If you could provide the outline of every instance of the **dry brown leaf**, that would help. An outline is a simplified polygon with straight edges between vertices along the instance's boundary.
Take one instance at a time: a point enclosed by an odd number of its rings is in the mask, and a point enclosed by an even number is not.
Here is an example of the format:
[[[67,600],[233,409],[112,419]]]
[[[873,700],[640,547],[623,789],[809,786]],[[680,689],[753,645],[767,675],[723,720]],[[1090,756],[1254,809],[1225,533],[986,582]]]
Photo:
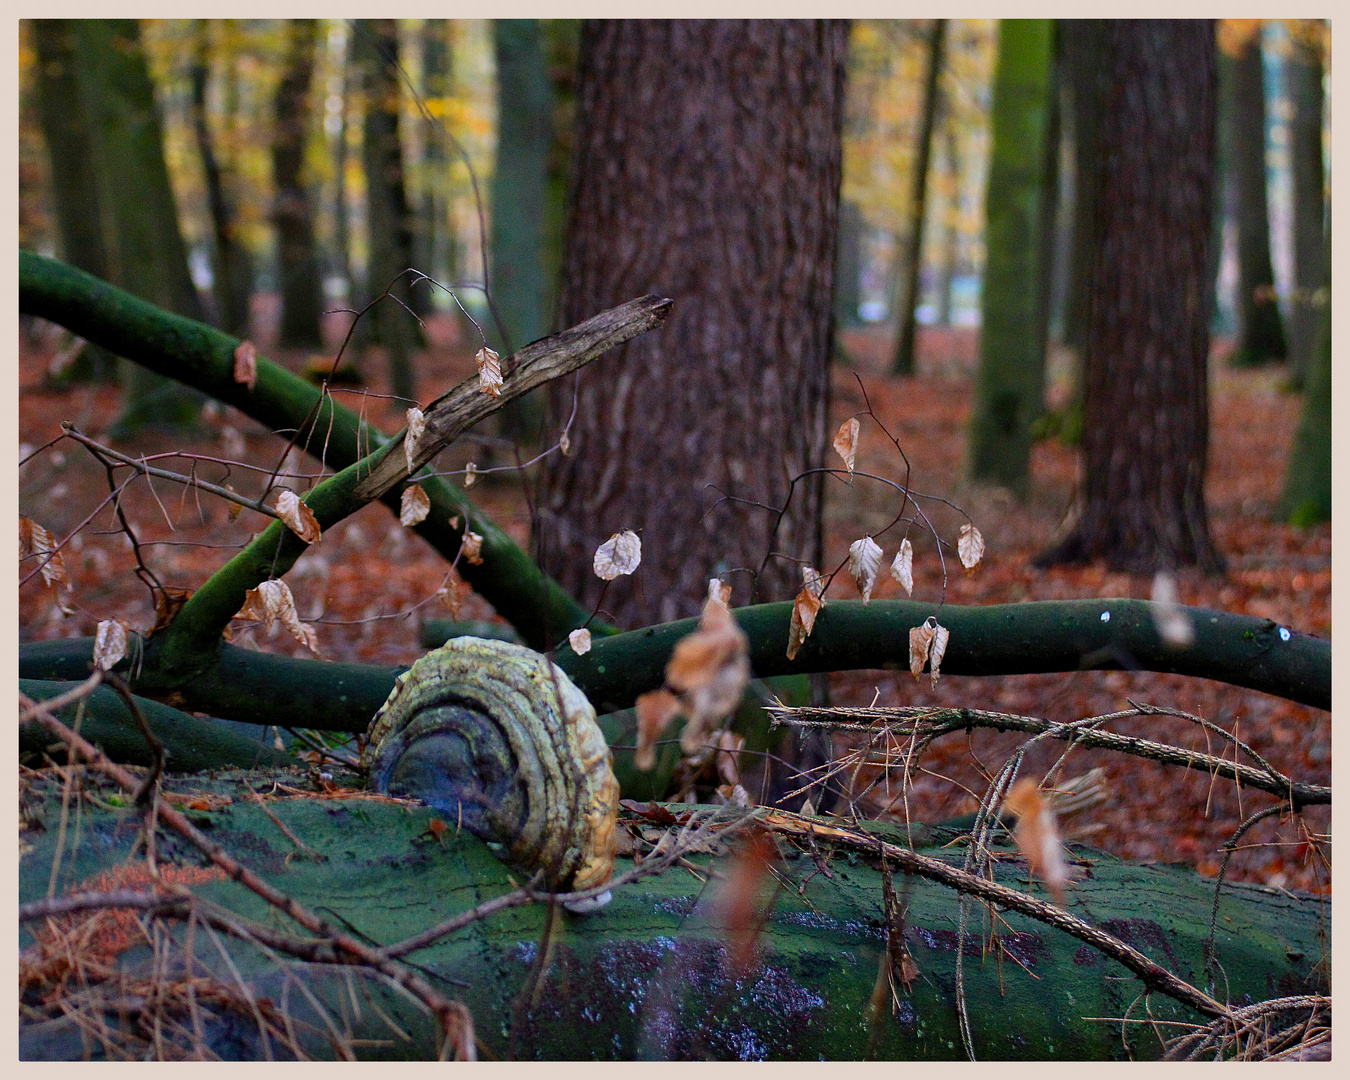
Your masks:
[[[763,828],[756,828],[734,851],[722,865],[723,878],[710,888],[709,905],[727,946],[727,961],[734,975],[739,978],[749,974],[757,964],[757,943],[766,921],[766,905],[772,902],[768,888],[774,880],[770,873],[778,853],[773,837]]]
[[[936,688],[940,674],[940,667],[949,639],[949,630],[934,621],[933,634],[929,655],[931,681],[930,685],[932,689]]]
[[[912,571],[913,557],[912,543],[906,537],[901,543],[890,569],[891,576],[905,589],[907,596],[912,596],[913,586],[913,575]]]
[[[428,516],[430,505],[429,498],[419,484],[411,484],[403,490],[401,498],[400,523],[406,527],[411,527],[420,523]]]
[[[717,758],[717,769],[719,775],[725,785],[739,785],[739,754],[744,749],[745,738],[737,733],[725,730],[719,734],[717,742],[718,751]]]
[[[869,602],[871,593],[876,581],[883,553],[882,548],[868,535],[854,542],[849,547],[849,572],[857,584],[865,604]]]
[[[500,396],[503,379],[500,364],[499,354],[493,349],[485,347],[476,352],[475,359],[478,366],[479,380],[479,388],[481,392],[493,397]]]
[[[930,649],[934,638],[936,626],[936,620],[931,617],[919,626],[911,628],[909,632],[909,658],[911,674],[917,680],[922,673],[928,659]]]
[[[483,539],[481,535],[466,529],[462,539],[462,551],[467,562],[474,565],[483,565],[483,560],[481,553]]]
[[[802,568],[804,583],[802,590],[796,595],[790,622],[787,655],[788,659],[795,659],[801,645],[812,632],[816,616],[824,605],[823,595],[824,583],[818,571],[805,564]]]
[[[234,618],[262,622],[268,628],[279,621],[296,640],[302,643],[313,653],[319,654],[317,635],[312,626],[301,621],[295,606],[294,598],[287,584],[279,579],[271,579],[261,583],[258,587],[247,592],[244,605]]]
[[[227,502],[227,520],[230,524],[237,520],[243,508],[242,504],[234,501]],[[234,490],[231,485],[225,483],[224,487],[232,493]]]
[[[192,595],[192,591],[169,586],[165,586],[155,591],[155,605],[156,619],[151,631],[152,634],[168,626],[173,620]]]
[[[21,559],[36,556],[41,560],[41,575],[45,585],[49,587],[55,583],[66,581],[66,573],[62,556],[49,532],[37,522],[21,515],[19,523],[19,553]]]
[[[655,765],[655,743],[667,726],[680,712],[680,700],[667,689],[662,688],[639,696],[635,702],[638,725],[637,742],[634,763],[639,770],[650,771]]]
[[[681,747],[687,755],[697,752],[703,745],[705,732],[738,708],[749,679],[748,641],[726,604],[722,602],[719,595],[710,595],[705,603],[698,629],[677,642],[665,671],[667,685],[678,694],[688,721],[681,735]]]
[[[457,619],[462,605],[469,591],[468,586],[458,579],[452,579],[438,591],[445,606],[450,612],[452,619]]]
[[[317,543],[321,535],[320,525],[312,511],[298,496],[295,492],[289,489],[282,489],[278,497],[276,508],[279,519],[294,533],[307,544]]]
[[[404,448],[407,467],[410,473],[416,468],[415,460],[420,441],[425,431],[425,414],[417,407],[411,407],[406,412],[406,422],[407,428],[404,440]]]
[[[854,470],[857,444],[860,428],[860,421],[855,416],[843,423],[838,430],[831,445],[843,460],[851,477]]]
[[[243,340],[235,349],[233,355],[234,359],[233,376],[235,382],[246,385],[250,392],[254,389],[257,377],[257,349],[251,341]]]
[[[720,784],[716,789],[717,794],[721,800],[722,804],[744,809],[750,809],[755,805],[748,793],[739,783]]]
[[[602,580],[611,581],[622,575],[632,574],[641,563],[641,542],[637,534],[630,530],[624,530],[615,534],[597,548],[593,561],[594,574]]]
[[[476,482],[476,476],[478,471],[475,462],[469,461],[465,465],[463,484],[465,489],[472,488]]]
[[[560,436],[558,445],[561,453],[564,457],[570,456],[571,446],[569,431],[565,428]]]
[[[720,578],[713,578],[709,580],[709,598],[715,598],[725,605],[729,607],[732,593],[731,584],[722,582]]]
[[[958,552],[961,563],[968,570],[972,570],[980,561],[985,551],[985,545],[981,532],[972,524],[968,523],[961,525],[958,542]]]
[[[1155,626],[1162,641],[1171,648],[1186,648],[1194,643],[1195,629],[1191,616],[1179,602],[1175,578],[1170,574],[1160,571],[1155,574],[1152,589],[1152,602],[1150,610]]]
[[[104,620],[97,624],[93,654],[93,663],[96,668],[106,671],[110,670],[126,655],[128,643],[127,628],[117,620]]]
[[[569,643],[573,651],[578,655],[583,655],[591,650],[592,638],[590,631],[583,627],[571,631],[569,635]]]
[[[1004,800],[1004,809],[1017,817],[1017,824],[1013,831],[1013,837],[1033,873],[1042,879],[1057,904],[1063,906],[1068,875],[1056,824],[1049,798],[1041,792],[1033,778],[1022,778],[1015,783]]]

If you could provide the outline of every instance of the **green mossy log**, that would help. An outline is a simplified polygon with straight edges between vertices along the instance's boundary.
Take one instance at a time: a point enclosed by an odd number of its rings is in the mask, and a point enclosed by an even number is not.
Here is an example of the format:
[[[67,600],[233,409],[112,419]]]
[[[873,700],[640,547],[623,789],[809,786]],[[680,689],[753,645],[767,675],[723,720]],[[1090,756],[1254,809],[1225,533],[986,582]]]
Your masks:
[[[609,905],[584,916],[558,912],[548,965],[536,994],[528,991],[548,912],[538,903],[498,912],[409,957],[441,992],[464,1002],[473,1013],[481,1055],[525,1059],[962,1059],[954,995],[958,900],[951,890],[895,872],[896,891],[907,905],[905,941],[919,975],[874,1022],[868,1010],[885,950],[882,877],[873,855],[817,843],[818,858],[779,835],[783,880],[758,941],[758,960],[739,976],[729,964],[724,931],[708,914],[709,889],[683,866],[619,887]],[[513,888],[505,866],[468,833],[430,830],[431,810],[386,802],[300,798],[274,801],[268,808],[326,862],[304,856],[243,789],[272,790],[272,775],[234,773],[170,784],[176,789],[234,795],[233,804],[193,816],[214,840],[287,894],[387,946]],[[1068,893],[1070,912],[1125,941],[1183,979],[1235,1004],[1322,989],[1329,941],[1330,902],[1250,885],[1225,885],[1219,902],[1215,954],[1223,973],[1209,986],[1203,954],[1215,883],[1180,867],[1129,865],[1094,850],[1076,849],[1085,876]],[[1157,992],[1144,1001],[1139,979],[1076,938],[1010,911],[1000,912],[997,944],[990,942],[984,905],[973,901],[962,961],[975,1056],[982,1060],[1156,1058],[1167,1023],[1205,1020]],[[435,1030],[409,1002],[353,971],[294,963],[290,969],[354,1037],[382,1041],[355,1048],[360,1057],[420,1059],[434,1056]],[[64,857],[57,894],[124,863],[140,827],[140,813],[111,811],[84,806],[80,843]],[[27,813],[46,825],[25,831],[20,868],[20,903],[46,896],[58,834],[60,783],[32,780]],[[24,1058],[80,1057],[79,1031],[60,1017],[20,1028]],[[207,1037],[222,1057],[262,1057],[250,1017],[217,1008]],[[228,952],[256,994],[280,1003],[285,983],[274,961],[231,937]],[[195,886],[196,892],[248,918],[282,926],[260,899],[232,881]],[[288,1004],[313,1054],[334,1056],[323,1025],[292,981]],[[198,851],[167,833],[158,845],[160,863],[203,864]],[[951,834],[920,828],[914,842],[933,857],[960,864],[961,848],[939,848]],[[997,880],[1026,891],[1027,870],[1008,848],[998,848]],[[200,931],[199,961],[226,983],[234,977]],[[124,969],[147,964],[149,951],[137,945],[120,956]],[[353,1000],[377,1004],[403,1031],[392,1031],[370,1007],[354,1013]],[[906,843],[897,827],[870,825],[893,843]],[[1151,1015],[1161,1026],[1106,1019]]]

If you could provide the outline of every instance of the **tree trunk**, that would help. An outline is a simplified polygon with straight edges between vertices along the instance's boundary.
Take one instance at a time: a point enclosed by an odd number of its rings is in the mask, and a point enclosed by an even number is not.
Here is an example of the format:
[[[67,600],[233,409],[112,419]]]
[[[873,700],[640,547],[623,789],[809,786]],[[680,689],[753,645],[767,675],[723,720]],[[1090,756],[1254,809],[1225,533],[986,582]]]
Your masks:
[[[354,60],[355,47],[349,32],[343,47],[340,72],[341,86],[341,101],[338,130],[335,136],[333,214],[334,229],[332,263],[333,270],[342,280],[349,302],[357,293],[351,258],[351,215],[347,176],[349,153],[348,144],[352,129],[352,100],[354,83],[359,86],[360,72]]]
[[[363,150],[367,195],[367,229],[369,254],[366,281],[367,300],[373,300],[392,286],[391,294],[407,303],[409,293],[408,278],[394,279],[412,266],[412,220],[405,193],[403,156],[399,132],[400,84],[398,70],[399,44],[396,20],[390,19],[357,19],[354,45],[361,64],[366,105]],[[411,405],[417,402],[413,356],[417,336],[410,314],[395,300],[385,299],[376,304],[365,317],[370,320],[368,341],[382,345],[386,351],[391,392]]]
[[[186,246],[179,228],[175,199],[165,161],[162,131],[138,25],[134,20],[80,20],[74,23],[84,104],[92,124],[87,164],[99,188],[99,205],[109,219],[104,231],[110,280],[146,300],[193,319],[202,318],[202,305],[189,271]],[[195,420],[202,397],[136,366],[123,365],[124,408],[113,429],[121,437],[151,425],[176,425]]]
[[[950,185],[948,204],[943,215],[942,240],[938,269],[936,323],[941,326],[951,326],[953,286],[956,274],[960,240],[959,223],[961,211],[961,164],[959,154],[957,122],[954,117],[948,116],[945,121],[943,135],[944,157]]]
[[[901,324],[891,374],[911,375],[915,372],[916,312],[919,297],[927,187],[927,178],[938,99],[938,80],[941,70],[947,23],[947,19],[934,19],[930,28],[928,54],[920,126],[917,137],[915,167],[912,187],[910,220],[901,290],[895,307]]]
[[[862,262],[862,242],[865,223],[860,207],[851,199],[840,203],[835,275],[835,323],[839,329],[859,326],[860,282]]]
[[[580,374],[569,457],[555,454],[547,461],[539,536],[540,561],[584,604],[598,603],[603,585],[591,571],[595,547],[622,528],[640,529],[645,549],[641,570],[607,589],[603,608],[622,624],[639,625],[697,612],[712,576],[725,572],[739,596],[790,597],[801,588],[797,558],[818,565],[822,484],[818,473],[790,486],[791,479],[825,464],[828,376],[827,372],[841,152],[840,139],[846,34],[843,22],[590,22],[583,27],[570,229],[561,301],[564,322],[603,309],[619,298],[653,288],[676,301],[665,328],[625,347],[628,359],[604,359]],[[574,412],[571,380],[552,389],[552,414],[559,428]],[[742,503],[720,502],[713,488],[787,510],[775,531],[773,512]],[[771,550],[789,557],[770,558],[753,591],[740,567],[756,570]]]
[[[1302,414],[1289,461],[1281,504],[1281,512],[1295,525],[1306,526],[1330,520],[1332,507],[1331,463],[1332,445],[1331,305],[1328,297],[1320,307],[1321,325],[1312,363],[1307,376]],[[1331,279],[1330,224],[1328,219],[1324,260],[1324,279],[1328,295]]]
[[[1286,345],[1276,296],[1270,250],[1266,158],[1266,111],[1261,39],[1259,28],[1240,43],[1237,55],[1222,59],[1228,101],[1226,158],[1228,182],[1233,184],[1238,237],[1238,293],[1236,298],[1237,344],[1231,362],[1236,366],[1255,366],[1286,358]]]
[[[1204,292],[1213,181],[1215,82],[1214,26],[1208,21],[1134,20],[1108,23],[1104,58],[1110,89],[1101,132],[1103,171],[1094,238],[1091,319],[1087,343],[1084,447],[1086,456],[1078,519],[1069,536],[1038,560],[1041,565],[1105,558],[1112,567],[1141,572],[1194,564],[1215,572],[1224,565],[1209,536],[1204,496],[1208,433],[1207,356],[1209,339]]]
[[[310,189],[305,176],[304,160],[311,127],[312,107],[311,84],[318,40],[318,25],[315,20],[297,19],[289,21],[286,65],[275,95],[272,161],[275,190],[271,218],[276,231],[281,297],[280,346],[291,348],[315,349],[322,344],[320,322],[323,306],[322,284],[315,242]]]
[[[1001,20],[992,112],[993,144],[986,205],[986,268],[983,288],[980,359],[970,431],[967,467],[970,478],[1025,491],[1032,424],[1043,412],[1045,355],[1048,323],[1047,264],[1051,242],[1047,209],[1053,206],[1053,186],[1047,183],[1047,162],[1053,162],[1052,145],[1053,23],[1049,20]]]
[[[428,19],[423,22],[420,39],[422,54],[422,93],[433,119],[423,121],[423,167],[419,209],[414,221],[413,247],[415,266],[444,285],[455,279],[454,245],[449,216],[449,162],[447,130],[449,97],[452,85],[452,38],[454,22],[442,19]],[[435,307],[439,290],[424,282],[412,287],[412,307],[420,316],[428,315]]]
[[[194,55],[188,72],[191,89],[190,117],[199,154],[201,158],[214,240],[213,289],[216,323],[229,334],[248,337],[253,278],[250,254],[239,237],[234,195],[229,189],[232,185],[216,153],[208,121],[207,97],[212,61],[209,22],[198,20],[195,29]],[[226,115],[227,123],[234,116],[231,108]],[[227,55],[226,64],[233,59]]]
[[[1290,303],[1289,334],[1290,382],[1301,389],[1315,360],[1321,313],[1317,300],[1324,283],[1323,244],[1325,189],[1323,154],[1323,66],[1320,45],[1316,38],[1321,32],[1320,21],[1309,21],[1298,27],[1285,68],[1293,114],[1290,134],[1293,181],[1294,287]]]
[[[487,326],[489,339],[503,356],[546,334],[548,321],[544,251],[547,211],[548,162],[552,141],[552,91],[539,20],[499,19],[492,22],[497,74],[498,131],[496,161],[491,188],[490,288],[504,327]],[[503,436],[528,442],[537,438],[543,421],[543,400],[535,394],[512,403],[502,410],[500,421]]]

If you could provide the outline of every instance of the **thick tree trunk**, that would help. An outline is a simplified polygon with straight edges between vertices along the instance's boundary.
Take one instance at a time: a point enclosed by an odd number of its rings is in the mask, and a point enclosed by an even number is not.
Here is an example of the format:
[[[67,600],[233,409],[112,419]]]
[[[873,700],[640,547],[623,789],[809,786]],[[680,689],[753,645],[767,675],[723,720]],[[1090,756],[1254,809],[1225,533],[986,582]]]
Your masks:
[[[1053,206],[1053,186],[1048,183],[1047,163],[1054,160],[1050,147],[1056,142],[1052,121],[1053,23],[1049,20],[1001,20],[992,116],[993,144],[986,203],[986,266],[982,300],[980,360],[970,431],[967,466],[969,477],[1024,492],[1031,444],[1031,424],[1043,413],[1048,304],[1046,267],[1051,240],[1047,210]]]
[[[958,226],[961,210],[960,190],[961,166],[959,152],[957,124],[953,117],[949,116],[945,119],[943,134],[944,159],[949,183],[948,201],[943,214],[942,238],[938,267],[936,323],[941,326],[951,326],[953,284],[955,279],[958,259],[960,234]]]
[[[1303,408],[1290,457],[1281,504],[1281,512],[1294,524],[1304,526],[1330,520],[1332,507],[1332,485],[1331,481],[1332,445],[1331,305],[1328,299],[1320,306],[1321,325],[1312,363],[1307,375]],[[1328,221],[1324,260],[1324,278],[1328,292],[1331,279],[1330,230]]]
[[[927,175],[931,156],[932,138],[938,103],[938,79],[941,71],[947,24],[947,19],[934,19],[929,34],[927,63],[920,126],[917,137],[915,167],[912,186],[909,227],[903,277],[896,307],[900,323],[900,330],[892,366],[892,374],[909,375],[915,372],[916,313],[919,297],[927,187]]]
[[[790,489],[791,479],[823,465],[827,442],[827,370],[838,198],[846,26],[840,22],[590,22],[583,27],[570,229],[561,300],[562,319],[569,323],[650,288],[676,300],[664,329],[625,347],[627,359],[605,359],[580,374],[569,455],[548,458],[539,534],[540,561],[583,603],[596,604],[604,584],[591,572],[595,547],[622,528],[641,530],[644,562],[635,577],[611,584],[603,606],[618,622],[637,626],[699,611],[710,577],[725,572],[742,601],[752,593],[748,576],[773,551],[756,585],[760,598],[791,597],[801,586],[797,558],[816,565],[820,554],[821,479],[808,476]],[[559,428],[574,412],[571,380],[552,389],[552,414]],[[786,510],[776,531],[773,511],[719,499],[718,491]]]
[[[363,151],[367,201],[367,228],[369,255],[366,279],[367,300],[376,298],[392,285],[392,294],[407,303],[409,288],[406,277],[395,282],[395,277],[412,266],[412,222],[405,191],[403,156],[399,132],[400,81],[398,72],[399,42],[395,19],[365,19],[357,21],[354,46],[361,65],[366,106]],[[368,341],[382,345],[386,351],[391,392],[411,404],[417,401],[413,354],[418,338],[410,314],[396,302],[386,298],[375,305],[365,317],[370,320]]]
[[[1066,303],[1064,343],[1081,354],[1085,347],[1091,318],[1091,280],[1094,251],[1094,230],[1097,214],[1102,162],[1100,138],[1105,100],[1107,73],[1104,65],[1106,24],[1105,20],[1062,20],[1061,28],[1069,122],[1074,150],[1074,197],[1069,291]]]
[[[194,53],[189,70],[191,90],[190,115],[195,139],[202,164],[214,240],[213,293],[216,323],[229,334],[248,337],[250,302],[253,285],[251,256],[240,238],[231,180],[217,155],[208,120],[207,97],[212,65],[211,29],[209,22],[198,20],[195,29]],[[233,115],[231,108],[226,115],[227,126]]]
[[[1294,287],[1290,303],[1289,334],[1290,381],[1297,387],[1302,387],[1315,360],[1318,330],[1323,317],[1317,301],[1325,279],[1322,252],[1325,209],[1325,184],[1323,156],[1323,63],[1319,45],[1320,27],[1314,20],[1311,26],[1301,26],[1292,43],[1292,52],[1285,65],[1289,99],[1294,107],[1290,133],[1293,181]]]
[[[453,281],[456,274],[453,237],[449,215],[449,164],[447,124],[449,97],[453,80],[451,43],[455,23],[444,19],[426,19],[421,27],[422,93],[432,117],[423,121],[423,165],[419,208],[414,220],[413,249],[415,266],[445,285]],[[440,295],[429,283],[419,283],[412,290],[412,307],[421,316],[431,313]]]
[[[293,348],[318,348],[321,344],[320,319],[323,306],[322,284],[315,242],[310,190],[305,176],[304,159],[311,126],[312,106],[311,86],[319,28],[315,20],[297,19],[289,21],[286,65],[275,95],[272,160],[275,189],[271,218],[276,231],[281,299],[280,345]]]
[[[1209,340],[1204,293],[1213,181],[1215,78],[1213,25],[1206,21],[1133,20],[1108,23],[1105,58],[1111,86],[1102,127],[1103,172],[1094,238],[1092,316],[1087,344],[1084,447],[1086,457],[1079,518],[1070,535],[1038,561],[1044,564],[1105,558],[1113,567],[1141,571],[1195,564],[1215,572],[1224,565],[1209,536],[1204,496],[1208,433],[1206,364]]]
[[[862,253],[862,238],[865,222],[859,205],[850,199],[840,204],[835,268],[835,305],[834,314],[837,328],[854,327],[859,326],[860,284]]]
[[[133,20],[80,20],[74,23],[84,104],[91,122],[87,164],[99,188],[99,204],[108,217],[104,231],[110,280],[146,300],[192,319],[202,318],[202,304],[189,272],[187,251],[178,223],[176,204],[164,156],[163,134],[138,24]],[[124,436],[149,425],[170,425],[193,421],[202,398],[172,381],[157,377],[139,366],[123,366],[124,404],[114,430]]]
[[[1266,164],[1266,114],[1261,35],[1258,29],[1244,40],[1237,55],[1224,58],[1227,132],[1226,162],[1229,182],[1233,185],[1238,238],[1238,291],[1236,299],[1237,343],[1231,362],[1236,366],[1255,366],[1286,358],[1286,345],[1275,289],[1271,257]]]

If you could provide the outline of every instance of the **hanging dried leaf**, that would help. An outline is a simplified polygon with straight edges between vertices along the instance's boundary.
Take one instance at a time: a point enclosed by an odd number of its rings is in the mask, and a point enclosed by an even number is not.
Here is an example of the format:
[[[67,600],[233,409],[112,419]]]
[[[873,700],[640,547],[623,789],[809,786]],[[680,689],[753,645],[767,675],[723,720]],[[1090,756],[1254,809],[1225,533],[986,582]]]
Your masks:
[[[321,533],[319,523],[310,508],[291,489],[283,489],[278,497],[276,509],[279,519],[307,544],[314,544],[320,539]]]
[[[749,679],[748,640],[725,603],[711,594],[705,603],[698,629],[677,642],[666,668],[666,685],[678,694],[688,721],[680,738],[685,754],[693,754],[703,746],[706,731],[738,708]]]
[[[165,586],[155,591],[155,605],[156,619],[151,631],[152,634],[168,626],[191,597],[192,593],[190,590]]]
[[[772,902],[770,888],[774,880],[771,870],[778,856],[777,848],[771,835],[761,828],[757,828],[739,844],[722,867],[723,877],[710,887],[707,903],[727,948],[727,961],[733,975],[738,978],[748,975],[757,965],[758,939],[766,923],[766,906]]]
[[[254,389],[257,377],[257,350],[251,341],[243,340],[236,348],[233,354],[234,358],[233,377],[236,383],[245,384],[250,391]]]
[[[638,725],[637,742],[634,763],[639,770],[650,771],[655,765],[655,743],[668,725],[680,713],[680,700],[665,687],[639,696],[635,702]]]
[[[980,562],[985,550],[985,543],[979,530],[970,523],[961,525],[958,542],[958,553],[961,563],[967,570],[971,570]]]
[[[569,643],[573,651],[578,655],[583,655],[590,651],[592,640],[590,631],[585,628],[579,628],[572,631],[569,635]]]
[[[637,534],[628,529],[615,534],[597,548],[593,561],[594,574],[602,580],[611,581],[622,575],[632,574],[641,563],[641,542]]]
[[[457,579],[451,579],[446,586],[442,587],[438,592],[445,606],[451,615],[452,619],[457,619],[463,603],[469,591],[468,586],[463,582]]]
[[[1193,644],[1195,637],[1195,629],[1191,617],[1179,602],[1175,579],[1171,574],[1159,570],[1155,575],[1152,590],[1152,602],[1150,610],[1157,631],[1164,643],[1173,648],[1186,648]]]
[[[96,668],[106,671],[110,670],[126,656],[128,643],[127,628],[117,620],[104,620],[97,624],[93,654],[93,663]]]
[[[1057,904],[1063,906],[1068,875],[1054,815],[1049,798],[1041,792],[1033,778],[1022,778],[1015,783],[1004,800],[1004,809],[1017,816],[1017,824],[1013,831],[1013,837],[1033,873],[1042,879]]]
[[[852,543],[849,549],[849,571],[861,591],[864,603],[868,603],[879,571],[883,550],[869,535]]]
[[[726,785],[739,785],[739,755],[744,747],[745,740],[743,736],[725,729],[719,734],[718,741],[717,768],[719,776]]]
[[[824,583],[818,571],[811,567],[803,565],[802,569],[804,584],[803,589],[796,595],[790,622],[787,655],[788,659],[795,659],[801,645],[812,632],[816,616],[824,605],[823,595]]]
[[[474,462],[470,461],[466,463],[464,474],[463,485],[465,489],[472,488],[476,482],[476,478],[478,470]]]
[[[724,605],[730,606],[732,590],[730,583],[722,582],[720,578],[711,578],[709,582],[708,598],[717,600]]]
[[[911,674],[917,680],[922,673],[928,659],[930,649],[935,635],[936,621],[931,617],[919,626],[911,628],[909,632],[909,657]]]
[[[936,688],[939,679],[941,662],[944,656],[949,639],[949,630],[934,621],[933,634],[929,655],[931,680],[930,685],[932,689]]]
[[[407,467],[410,473],[416,468],[415,460],[420,441],[425,431],[425,416],[418,406],[407,409],[406,416],[406,422],[407,428],[404,440],[404,448]]]
[[[891,576],[905,589],[907,596],[912,596],[913,586],[913,575],[912,571],[913,553],[911,542],[906,538],[901,543],[890,569]]]
[[[406,527],[412,527],[423,521],[428,516],[430,505],[429,498],[419,484],[412,484],[404,489],[401,498],[400,523]]]
[[[462,539],[462,551],[467,562],[474,565],[483,565],[483,560],[481,552],[483,540],[481,535],[466,529]]]
[[[55,605],[62,615],[69,617],[78,613],[72,601],[72,587],[67,583],[63,588],[59,588],[54,591],[54,601]]]
[[[833,448],[843,460],[851,477],[854,470],[857,444],[860,428],[860,421],[854,417],[842,423],[832,443]]]
[[[499,354],[493,349],[485,347],[476,352],[475,359],[478,366],[480,392],[492,397],[500,396],[500,389],[503,383]]]
[[[237,520],[243,508],[242,504],[234,501],[227,502],[227,520],[230,524]],[[231,485],[225,483],[224,487],[232,493],[234,490]]]
[[[301,621],[295,606],[294,598],[287,584],[279,579],[271,579],[261,583],[258,587],[247,592],[244,605],[235,617],[242,620],[263,622],[269,630],[274,623],[280,622],[296,640],[302,643],[313,653],[319,654],[317,635],[312,626]]]
[[[559,449],[564,457],[570,456],[571,448],[571,443],[569,431],[564,429],[559,439]]]
[[[57,550],[52,536],[43,526],[29,518],[21,516],[19,524],[19,551],[21,559],[36,556],[41,560],[41,575],[45,585],[49,587],[55,583],[67,581],[62,554]]]

